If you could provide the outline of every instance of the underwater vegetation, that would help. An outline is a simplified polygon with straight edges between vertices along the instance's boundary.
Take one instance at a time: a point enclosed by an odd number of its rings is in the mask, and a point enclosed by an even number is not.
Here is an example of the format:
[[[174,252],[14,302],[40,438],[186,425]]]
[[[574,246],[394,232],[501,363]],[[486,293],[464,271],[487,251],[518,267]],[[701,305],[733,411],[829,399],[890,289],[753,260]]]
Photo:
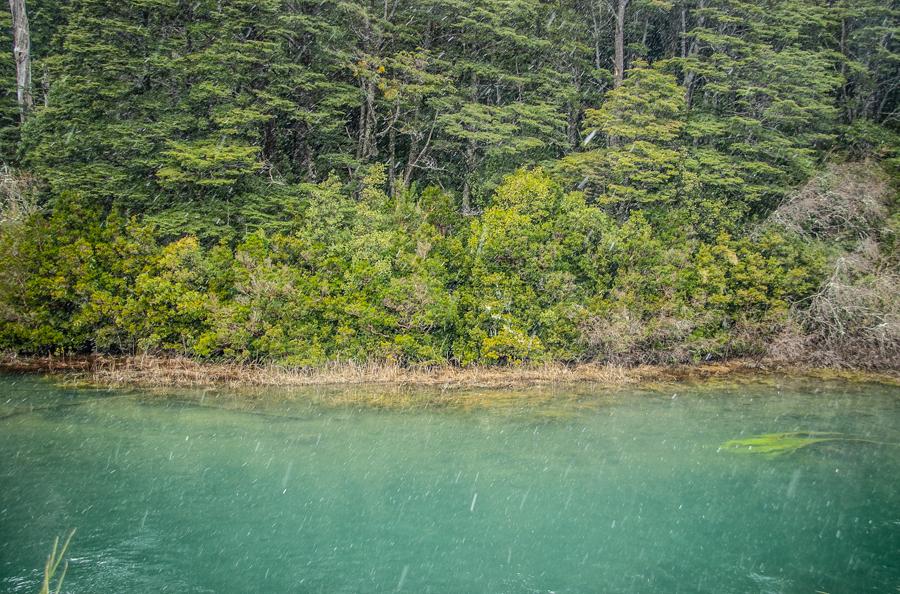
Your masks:
[[[777,433],[762,434],[740,439],[735,439],[727,441],[720,446],[722,450],[744,454],[756,454],[774,457],[790,454],[817,444],[841,442],[853,442],[880,445],[896,446],[900,444],[875,441],[835,432],[798,431]]]

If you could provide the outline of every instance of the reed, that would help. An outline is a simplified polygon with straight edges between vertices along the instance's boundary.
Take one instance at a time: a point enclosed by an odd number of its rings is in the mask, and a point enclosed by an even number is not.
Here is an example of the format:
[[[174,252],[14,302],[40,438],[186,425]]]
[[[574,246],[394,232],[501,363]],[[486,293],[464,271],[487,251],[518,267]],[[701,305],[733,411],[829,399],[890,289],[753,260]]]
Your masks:
[[[316,368],[293,368],[270,364],[210,363],[180,358],[150,358],[134,357],[123,359],[105,359],[96,361],[85,375],[86,379],[102,384],[156,386],[180,386],[189,387],[215,385],[234,386],[296,386],[342,384],[381,384],[456,387],[512,387],[524,385],[564,383],[586,381],[620,385],[636,380],[640,373],[617,366],[585,365],[571,367],[560,364],[510,368],[486,367],[456,367],[449,365],[421,367],[405,367],[394,363],[373,361],[361,362],[346,361],[329,363]]]
[[[60,594],[68,567],[68,561],[64,561],[65,555],[72,538],[77,530],[73,528],[69,533],[63,545],[59,549],[59,536],[55,537],[52,550],[46,561],[44,571],[44,577],[40,591],[40,594]],[[62,561],[64,566],[61,573],[57,579],[56,574]],[[51,585],[56,577],[56,588],[51,590]]]
[[[641,365],[631,366],[601,363],[564,364],[560,363],[508,366],[457,366],[449,364],[430,366],[407,366],[385,361],[334,361],[318,367],[290,367],[269,363],[212,362],[180,357],[152,356],[147,355],[120,357],[100,356],[26,357],[9,354],[0,356],[0,371],[60,374],[67,382],[109,386],[172,387],[304,386],[372,384],[422,386],[445,388],[510,388],[530,386],[588,383],[612,387],[641,384],[659,385],[715,379],[735,381],[775,374],[836,380],[863,381],[900,385],[900,372],[882,373],[777,365],[762,361],[740,359],[717,363],[690,365]]]

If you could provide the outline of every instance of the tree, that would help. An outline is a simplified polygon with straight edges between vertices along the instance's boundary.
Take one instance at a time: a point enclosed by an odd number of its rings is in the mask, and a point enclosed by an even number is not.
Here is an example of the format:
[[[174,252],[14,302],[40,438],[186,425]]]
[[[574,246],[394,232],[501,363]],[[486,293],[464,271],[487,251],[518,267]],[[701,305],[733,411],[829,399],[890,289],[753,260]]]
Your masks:
[[[900,37],[898,33],[898,22],[900,11],[896,2],[867,1],[839,2],[836,9],[840,24],[839,50],[841,54],[840,67],[843,79],[840,90],[843,116],[846,122],[851,123],[862,118],[869,118],[878,122],[896,120],[896,114],[889,107],[896,106],[900,87]]]
[[[24,121],[28,113],[33,108],[32,85],[31,76],[32,76],[30,32],[25,0],[9,0],[12,18],[13,38],[13,50],[16,72],[16,91],[21,120]]]
[[[748,200],[771,206],[793,185],[810,172],[820,151],[834,138],[837,111],[834,99],[840,80],[835,63],[835,53],[820,42],[835,25],[835,12],[811,0],[784,0],[765,6],[740,0],[717,0],[697,9],[697,26],[689,34],[697,44],[696,52],[683,59],[686,83],[690,83],[691,108],[687,132],[693,144],[711,147],[735,160],[747,185]]]
[[[0,242],[9,261],[0,271],[0,347],[29,350],[128,351],[137,346],[191,355],[312,365],[334,360],[381,358],[399,362],[515,363],[530,360],[678,361],[758,350],[818,284],[822,249],[775,229],[769,213],[832,155],[900,168],[897,0],[389,0],[82,0],[29,2],[14,0],[0,18],[0,37],[17,55],[0,65]],[[871,237],[892,253],[897,219],[887,201],[885,219],[867,218]],[[30,74],[19,56],[29,60],[36,80],[22,85],[16,77]],[[830,238],[826,249],[841,254],[843,240]],[[21,206],[22,186],[35,198]]]
[[[19,127],[21,120],[16,94],[16,84],[15,59],[11,60],[0,60],[0,79],[3,83],[0,87],[0,162],[9,163],[14,160],[18,139]],[[0,10],[0,47],[12,47],[13,43],[11,20],[11,14]]]
[[[615,8],[615,40],[614,45],[615,49],[614,66],[614,88],[621,87],[625,74],[625,26],[626,10],[630,0],[617,0]]]
[[[608,92],[603,103],[599,108],[587,110],[584,122],[586,132],[590,138],[599,133],[606,137],[608,146],[570,155],[561,162],[560,169],[568,174],[582,177],[581,187],[590,186],[589,193],[602,204],[612,205],[621,216],[640,204],[673,201],[677,195],[680,153],[676,142],[684,126],[684,98],[675,77],[657,68],[651,68],[645,62],[637,61],[621,86]]]

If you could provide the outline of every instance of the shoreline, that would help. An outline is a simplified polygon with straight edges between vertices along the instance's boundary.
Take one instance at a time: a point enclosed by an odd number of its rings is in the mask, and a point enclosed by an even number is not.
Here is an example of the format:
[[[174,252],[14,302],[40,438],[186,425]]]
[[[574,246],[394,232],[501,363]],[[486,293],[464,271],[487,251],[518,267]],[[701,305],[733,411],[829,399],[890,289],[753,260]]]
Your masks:
[[[148,388],[353,386],[358,385],[386,385],[451,389],[495,389],[578,384],[589,384],[612,387],[686,383],[713,380],[759,378],[773,375],[875,383],[900,386],[900,370],[873,371],[847,368],[820,367],[741,359],[691,365],[641,365],[630,367],[605,364],[584,363],[569,365],[554,363],[513,367],[459,367],[448,365],[425,367],[405,367],[390,363],[334,363],[318,368],[290,368],[269,364],[206,362],[177,357],[138,356],[120,357],[97,356],[44,357],[1,355],[0,372],[59,376],[74,383],[98,386]]]

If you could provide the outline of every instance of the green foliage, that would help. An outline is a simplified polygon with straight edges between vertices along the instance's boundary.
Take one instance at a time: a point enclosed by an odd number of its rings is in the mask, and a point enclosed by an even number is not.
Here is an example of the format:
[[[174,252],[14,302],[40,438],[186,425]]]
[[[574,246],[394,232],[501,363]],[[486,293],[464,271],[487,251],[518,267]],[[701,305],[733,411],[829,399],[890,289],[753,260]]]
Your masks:
[[[16,98],[16,84],[15,63],[11,53],[8,49],[13,46],[12,23],[11,14],[5,10],[0,10],[0,45],[5,53],[0,61],[0,163],[11,163],[14,159],[19,133],[18,127],[19,121],[19,111]]]
[[[190,144],[171,142],[163,153],[166,164],[155,173],[162,187],[184,184],[196,184],[200,186],[217,187],[230,186],[243,176],[251,174],[262,166],[255,159],[257,149],[250,145],[226,145],[205,141]]]
[[[684,126],[683,117],[684,104],[683,93],[674,76],[639,61],[628,73],[628,77],[620,87],[609,92],[600,108],[586,110],[584,126],[590,136],[600,131],[607,141],[606,147],[572,155],[563,161],[562,167],[584,177],[583,185],[589,182],[600,204],[618,204],[620,213],[642,204],[673,201],[677,195],[681,153],[674,142]]]
[[[61,194],[51,216],[37,212],[21,223],[5,226],[0,237],[4,252],[16,256],[2,270],[0,277],[0,300],[4,304],[0,343],[5,347],[31,352],[102,350],[116,351],[130,348],[129,339],[118,322],[128,291],[157,247],[147,229],[114,213],[105,216],[90,206],[80,194]]]
[[[337,0],[129,1],[38,2],[31,15],[35,109],[20,123],[12,60],[0,60],[0,247],[7,257],[0,271],[0,348],[26,352],[166,352],[198,357],[318,366],[332,360],[390,360],[405,364],[517,364],[545,361],[681,362],[762,354],[798,315],[834,292],[834,259],[864,237],[876,242],[881,279],[898,256],[896,199],[865,199],[858,180],[835,188],[803,184],[827,159],[860,161],[861,173],[900,170],[897,118],[897,9],[892,3],[801,0],[636,1],[628,3],[623,26],[626,72],[620,86],[612,74],[615,40],[608,3],[577,0],[400,0],[380,3]],[[846,303],[886,303],[893,284],[853,273],[855,289],[879,288]],[[9,17],[0,16],[0,41],[11,46]],[[861,320],[893,319],[888,305]]]
[[[188,237],[167,245],[148,265],[135,280],[132,297],[127,300],[121,314],[122,325],[128,333],[139,338],[137,345],[141,350],[155,350],[159,349],[189,352],[207,328],[209,312],[215,305],[215,293],[208,290],[209,278],[205,256],[195,238]]]
[[[838,30],[838,12],[812,0],[785,0],[764,8],[757,3],[740,0],[715,0],[698,12],[698,26],[690,32],[696,51],[680,60],[685,72],[692,116],[685,131],[694,145],[706,147],[728,155],[744,183],[745,200],[752,204],[760,200],[769,206],[788,189],[810,173],[821,150],[833,140],[837,115],[834,96],[842,81],[835,68],[836,52],[822,43],[822,37]]]
[[[655,143],[669,143],[678,137],[684,124],[681,118],[685,107],[683,93],[675,78],[657,69],[651,69],[645,62],[639,61],[634,64],[622,86],[609,92],[600,108],[586,110],[584,126],[599,130],[608,137],[626,142],[643,141]]]
[[[602,255],[593,248],[611,224],[599,210],[586,204],[580,194],[565,195],[559,185],[539,170],[523,170],[507,177],[495,193],[490,207],[471,225],[464,265],[470,282],[458,291],[460,322],[453,352],[461,363],[482,361],[514,363],[529,360],[539,360],[547,356],[568,359],[576,358],[577,324],[584,311],[580,302],[592,288],[591,283],[602,264]],[[576,285],[579,276],[587,281],[583,288]]]

